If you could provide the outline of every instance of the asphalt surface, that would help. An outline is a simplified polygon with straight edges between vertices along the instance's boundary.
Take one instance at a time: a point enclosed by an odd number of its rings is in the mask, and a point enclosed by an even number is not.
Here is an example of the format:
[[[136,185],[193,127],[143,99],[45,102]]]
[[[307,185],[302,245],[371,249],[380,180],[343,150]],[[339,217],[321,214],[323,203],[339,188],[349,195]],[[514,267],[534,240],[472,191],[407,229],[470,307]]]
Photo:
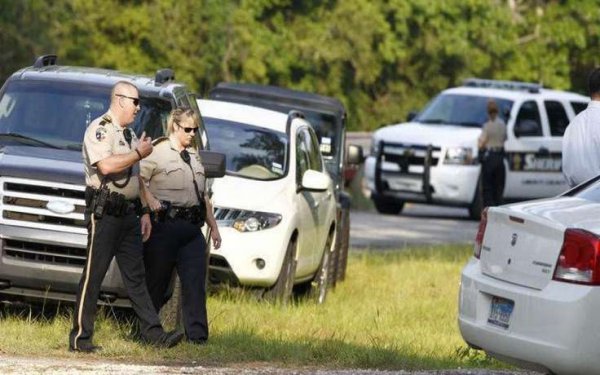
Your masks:
[[[469,243],[473,243],[479,223],[469,218],[467,209],[417,204],[406,204],[402,213],[398,215],[386,215],[380,214],[375,211],[352,211],[351,218],[350,247],[354,249],[399,249],[409,246]]]

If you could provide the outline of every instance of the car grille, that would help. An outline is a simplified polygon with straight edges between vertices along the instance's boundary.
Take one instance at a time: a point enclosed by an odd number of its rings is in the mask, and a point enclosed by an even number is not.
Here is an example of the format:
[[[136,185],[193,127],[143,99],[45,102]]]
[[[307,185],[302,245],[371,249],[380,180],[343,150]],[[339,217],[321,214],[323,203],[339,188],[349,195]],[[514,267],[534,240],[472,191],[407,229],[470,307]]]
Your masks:
[[[382,143],[381,156],[383,162],[396,163],[401,171],[405,173],[411,172],[412,167],[416,167],[419,169],[424,166],[428,148],[431,147],[431,166],[436,166],[441,156],[441,147],[424,145],[415,145],[396,143],[390,143],[386,142]]]
[[[4,239],[3,242],[4,257],[26,261],[32,261],[38,263],[44,263],[59,264],[81,266],[85,265],[86,253],[86,248],[77,248],[65,246],[60,246],[36,243],[32,242],[8,239]]]
[[[0,177],[0,224],[15,227],[27,228],[57,232],[57,239],[60,239],[60,233],[87,234],[84,218],[85,205],[84,194],[84,186],[73,185],[8,177]],[[83,266],[85,262],[86,252],[85,246],[75,247],[67,245],[35,242],[30,239],[6,237],[5,234],[2,238],[2,254],[4,258],[40,263]],[[56,207],[63,207],[62,211]]]
[[[84,186],[6,177],[0,177],[0,195],[2,199],[0,206],[0,224],[82,234],[87,234],[84,219],[85,204],[84,195]],[[74,209],[70,212],[62,213],[51,211],[48,207],[49,202],[56,202],[58,201],[73,205]]]

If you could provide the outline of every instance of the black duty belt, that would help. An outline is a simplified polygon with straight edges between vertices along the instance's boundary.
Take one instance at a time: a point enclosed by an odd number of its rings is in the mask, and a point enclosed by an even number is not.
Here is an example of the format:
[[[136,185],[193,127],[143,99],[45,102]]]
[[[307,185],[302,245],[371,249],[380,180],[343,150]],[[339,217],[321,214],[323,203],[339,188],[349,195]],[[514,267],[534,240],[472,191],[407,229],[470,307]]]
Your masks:
[[[174,206],[169,202],[161,201],[162,209],[159,211],[152,214],[154,220],[161,222],[172,220],[182,220],[190,222],[194,224],[199,224],[203,225],[206,217],[206,208],[203,204],[189,207]]]
[[[122,194],[116,192],[112,192],[106,187],[99,189],[87,186],[86,188],[85,195],[86,207],[94,214],[97,219],[101,218],[105,214],[117,217],[121,217],[133,213],[140,215],[142,210],[141,202],[139,198],[132,199],[128,199]]]
[[[485,149],[488,151],[491,152],[504,152],[504,148],[502,147],[489,147]]]

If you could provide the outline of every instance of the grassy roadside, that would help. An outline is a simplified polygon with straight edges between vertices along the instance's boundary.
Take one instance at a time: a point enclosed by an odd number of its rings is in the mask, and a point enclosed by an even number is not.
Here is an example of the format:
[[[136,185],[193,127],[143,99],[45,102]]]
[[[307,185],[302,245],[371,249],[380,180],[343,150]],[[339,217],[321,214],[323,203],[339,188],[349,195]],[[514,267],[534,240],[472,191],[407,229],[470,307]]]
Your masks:
[[[230,366],[247,363],[268,363],[275,366],[338,368],[369,368],[401,370],[479,367],[498,368],[503,366],[480,353],[467,349],[459,334],[456,321],[457,299],[460,270],[470,255],[470,246],[445,246],[394,252],[352,254],[349,260],[348,278],[331,292],[325,305],[316,306],[308,302],[300,302],[293,306],[277,306],[255,301],[249,294],[236,290],[225,290],[209,298],[209,313],[211,333],[209,344],[201,347],[185,344],[169,350],[153,349],[127,340],[128,325],[103,316],[98,320],[95,341],[104,347],[103,352],[86,357],[141,363],[164,364],[168,363]],[[5,310],[0,316],[0,353],[31,356],[75,357],[80,355],[66,352],[70,320],[69,314],[60,313],[48,318],[28,316],[26,311],[21,314],[9,313]]]

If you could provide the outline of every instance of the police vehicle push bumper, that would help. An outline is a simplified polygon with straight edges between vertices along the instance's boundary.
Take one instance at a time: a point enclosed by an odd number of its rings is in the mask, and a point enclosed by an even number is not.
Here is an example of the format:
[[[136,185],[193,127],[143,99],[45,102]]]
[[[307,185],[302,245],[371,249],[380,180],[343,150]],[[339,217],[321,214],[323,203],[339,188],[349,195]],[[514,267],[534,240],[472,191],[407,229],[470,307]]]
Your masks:
[[[372,192],[373,196],[396,199],[401,201],[431,203],[441,203],[458,206],[467,206],[473,203],[480,172],[480,167],[474,159],[459,165],[445,164],[443,155],[453,151],[430,145],[409,145],[397,143],[388,143],[381,141],[376,154],[368,157],[365,163],[365,171],[368,189]]]

